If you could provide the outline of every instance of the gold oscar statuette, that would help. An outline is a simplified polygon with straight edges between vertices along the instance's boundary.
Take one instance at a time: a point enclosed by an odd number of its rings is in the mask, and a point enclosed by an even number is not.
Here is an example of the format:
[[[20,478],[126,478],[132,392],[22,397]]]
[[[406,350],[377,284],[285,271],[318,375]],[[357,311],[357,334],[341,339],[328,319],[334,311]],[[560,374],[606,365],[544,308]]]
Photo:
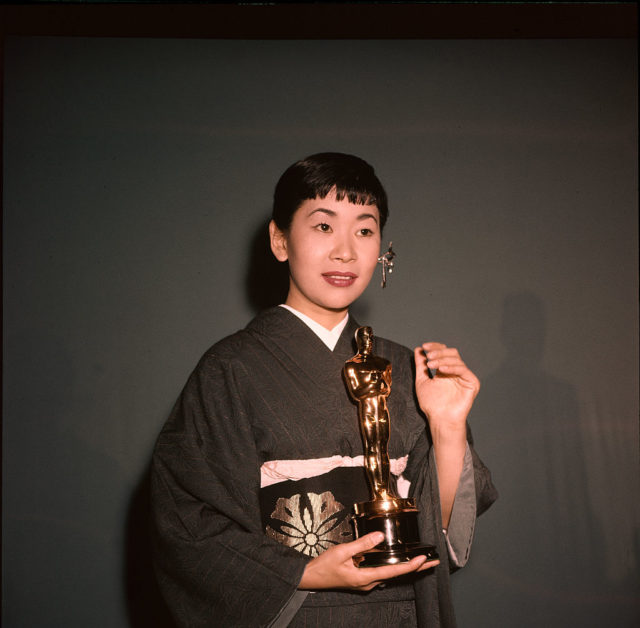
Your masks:
[[[358,405],[359,422],[364,445],[365,468],[373,500],[354,504],[354,525],[356,539],[375,530],[384,533],[384,541],[371,550],[355,557],[359,567],[370,567],[401,563],[420,555],[426,555],[429,560],[437,558],[435,546],[427,546],[420,543],[417,519],[418,511],[413,498],[400,498],[390,486],[390,467],[387,447],[390,433],[387,399],[391,391],[391,363],[384,358],[373,354],[373,334],[370,327],[359,327],[355,334],[358,351],[344,366],[343,372],[349,394]]]

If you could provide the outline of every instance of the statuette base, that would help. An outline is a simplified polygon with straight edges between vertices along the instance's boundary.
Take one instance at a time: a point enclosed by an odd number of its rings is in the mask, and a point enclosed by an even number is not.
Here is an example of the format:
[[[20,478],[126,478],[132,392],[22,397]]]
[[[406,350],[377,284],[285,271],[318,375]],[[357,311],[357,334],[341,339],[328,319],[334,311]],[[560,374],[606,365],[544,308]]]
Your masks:
[[[372,567],[396,564],[409,561],[416,556],[425,555],[429,561],[439,557],[434,546],[424,545],[419,542],[419,531],[417,521],[417,510],[413,499],[393,498],[388,500],[357,503],[354,507],[355,514],[353,518],[356,539],[374,531],[381,531],[384,535],[384,541],[369,551],[356,555],[354,559],[358,567]]]
[[[389,549],[381,549],[375,548],[365,553],[354,556],[354,560],[358,568],[377,567],[403,563],[409,561],[417,556],[426,556],[428,560],[434,560],[438,558],[437,552],[434,546],[429,546],[417,545],[415,546],[404,546],[401,550]]]

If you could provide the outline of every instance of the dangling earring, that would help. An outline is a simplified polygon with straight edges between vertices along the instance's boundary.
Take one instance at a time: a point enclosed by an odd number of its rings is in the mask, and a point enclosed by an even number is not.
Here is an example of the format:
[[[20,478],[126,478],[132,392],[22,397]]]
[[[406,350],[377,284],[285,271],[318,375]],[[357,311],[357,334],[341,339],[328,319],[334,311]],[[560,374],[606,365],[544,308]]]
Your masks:
[[[387,274],[387,269],[390,275],[393,271],[394,264],[393,260],[396,255],[392,249],[392,242],[390,242],[387,252],[382,255],[377,259],[378,263],[382,263],[382,276],[381,287],[385,288],[386,284]]]

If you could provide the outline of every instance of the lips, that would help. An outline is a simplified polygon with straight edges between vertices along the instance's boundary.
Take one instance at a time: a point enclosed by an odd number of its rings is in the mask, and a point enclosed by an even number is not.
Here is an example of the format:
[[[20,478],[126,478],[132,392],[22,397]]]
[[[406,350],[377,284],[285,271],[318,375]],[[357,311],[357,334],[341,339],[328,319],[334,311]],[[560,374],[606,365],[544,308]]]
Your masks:
[[[322,274],[323,278],[331,285],[337,287],[348,287],[352,285],[357,278],[357,274],[350,272],[330,271]]]

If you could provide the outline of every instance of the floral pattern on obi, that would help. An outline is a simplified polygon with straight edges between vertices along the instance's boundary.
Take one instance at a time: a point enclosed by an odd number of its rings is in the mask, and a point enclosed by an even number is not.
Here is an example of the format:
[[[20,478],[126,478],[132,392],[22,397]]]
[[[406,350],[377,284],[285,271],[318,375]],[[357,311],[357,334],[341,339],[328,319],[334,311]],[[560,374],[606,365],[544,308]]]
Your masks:
[[[336,500],[330,491],[321,494],[309,493],[298,494],[288,498],[279,498],[265,531],[267,535],[281,543],[311,557],[316,557],[332,545],[352,540],[353,532],[349,522],[349,510]]]

